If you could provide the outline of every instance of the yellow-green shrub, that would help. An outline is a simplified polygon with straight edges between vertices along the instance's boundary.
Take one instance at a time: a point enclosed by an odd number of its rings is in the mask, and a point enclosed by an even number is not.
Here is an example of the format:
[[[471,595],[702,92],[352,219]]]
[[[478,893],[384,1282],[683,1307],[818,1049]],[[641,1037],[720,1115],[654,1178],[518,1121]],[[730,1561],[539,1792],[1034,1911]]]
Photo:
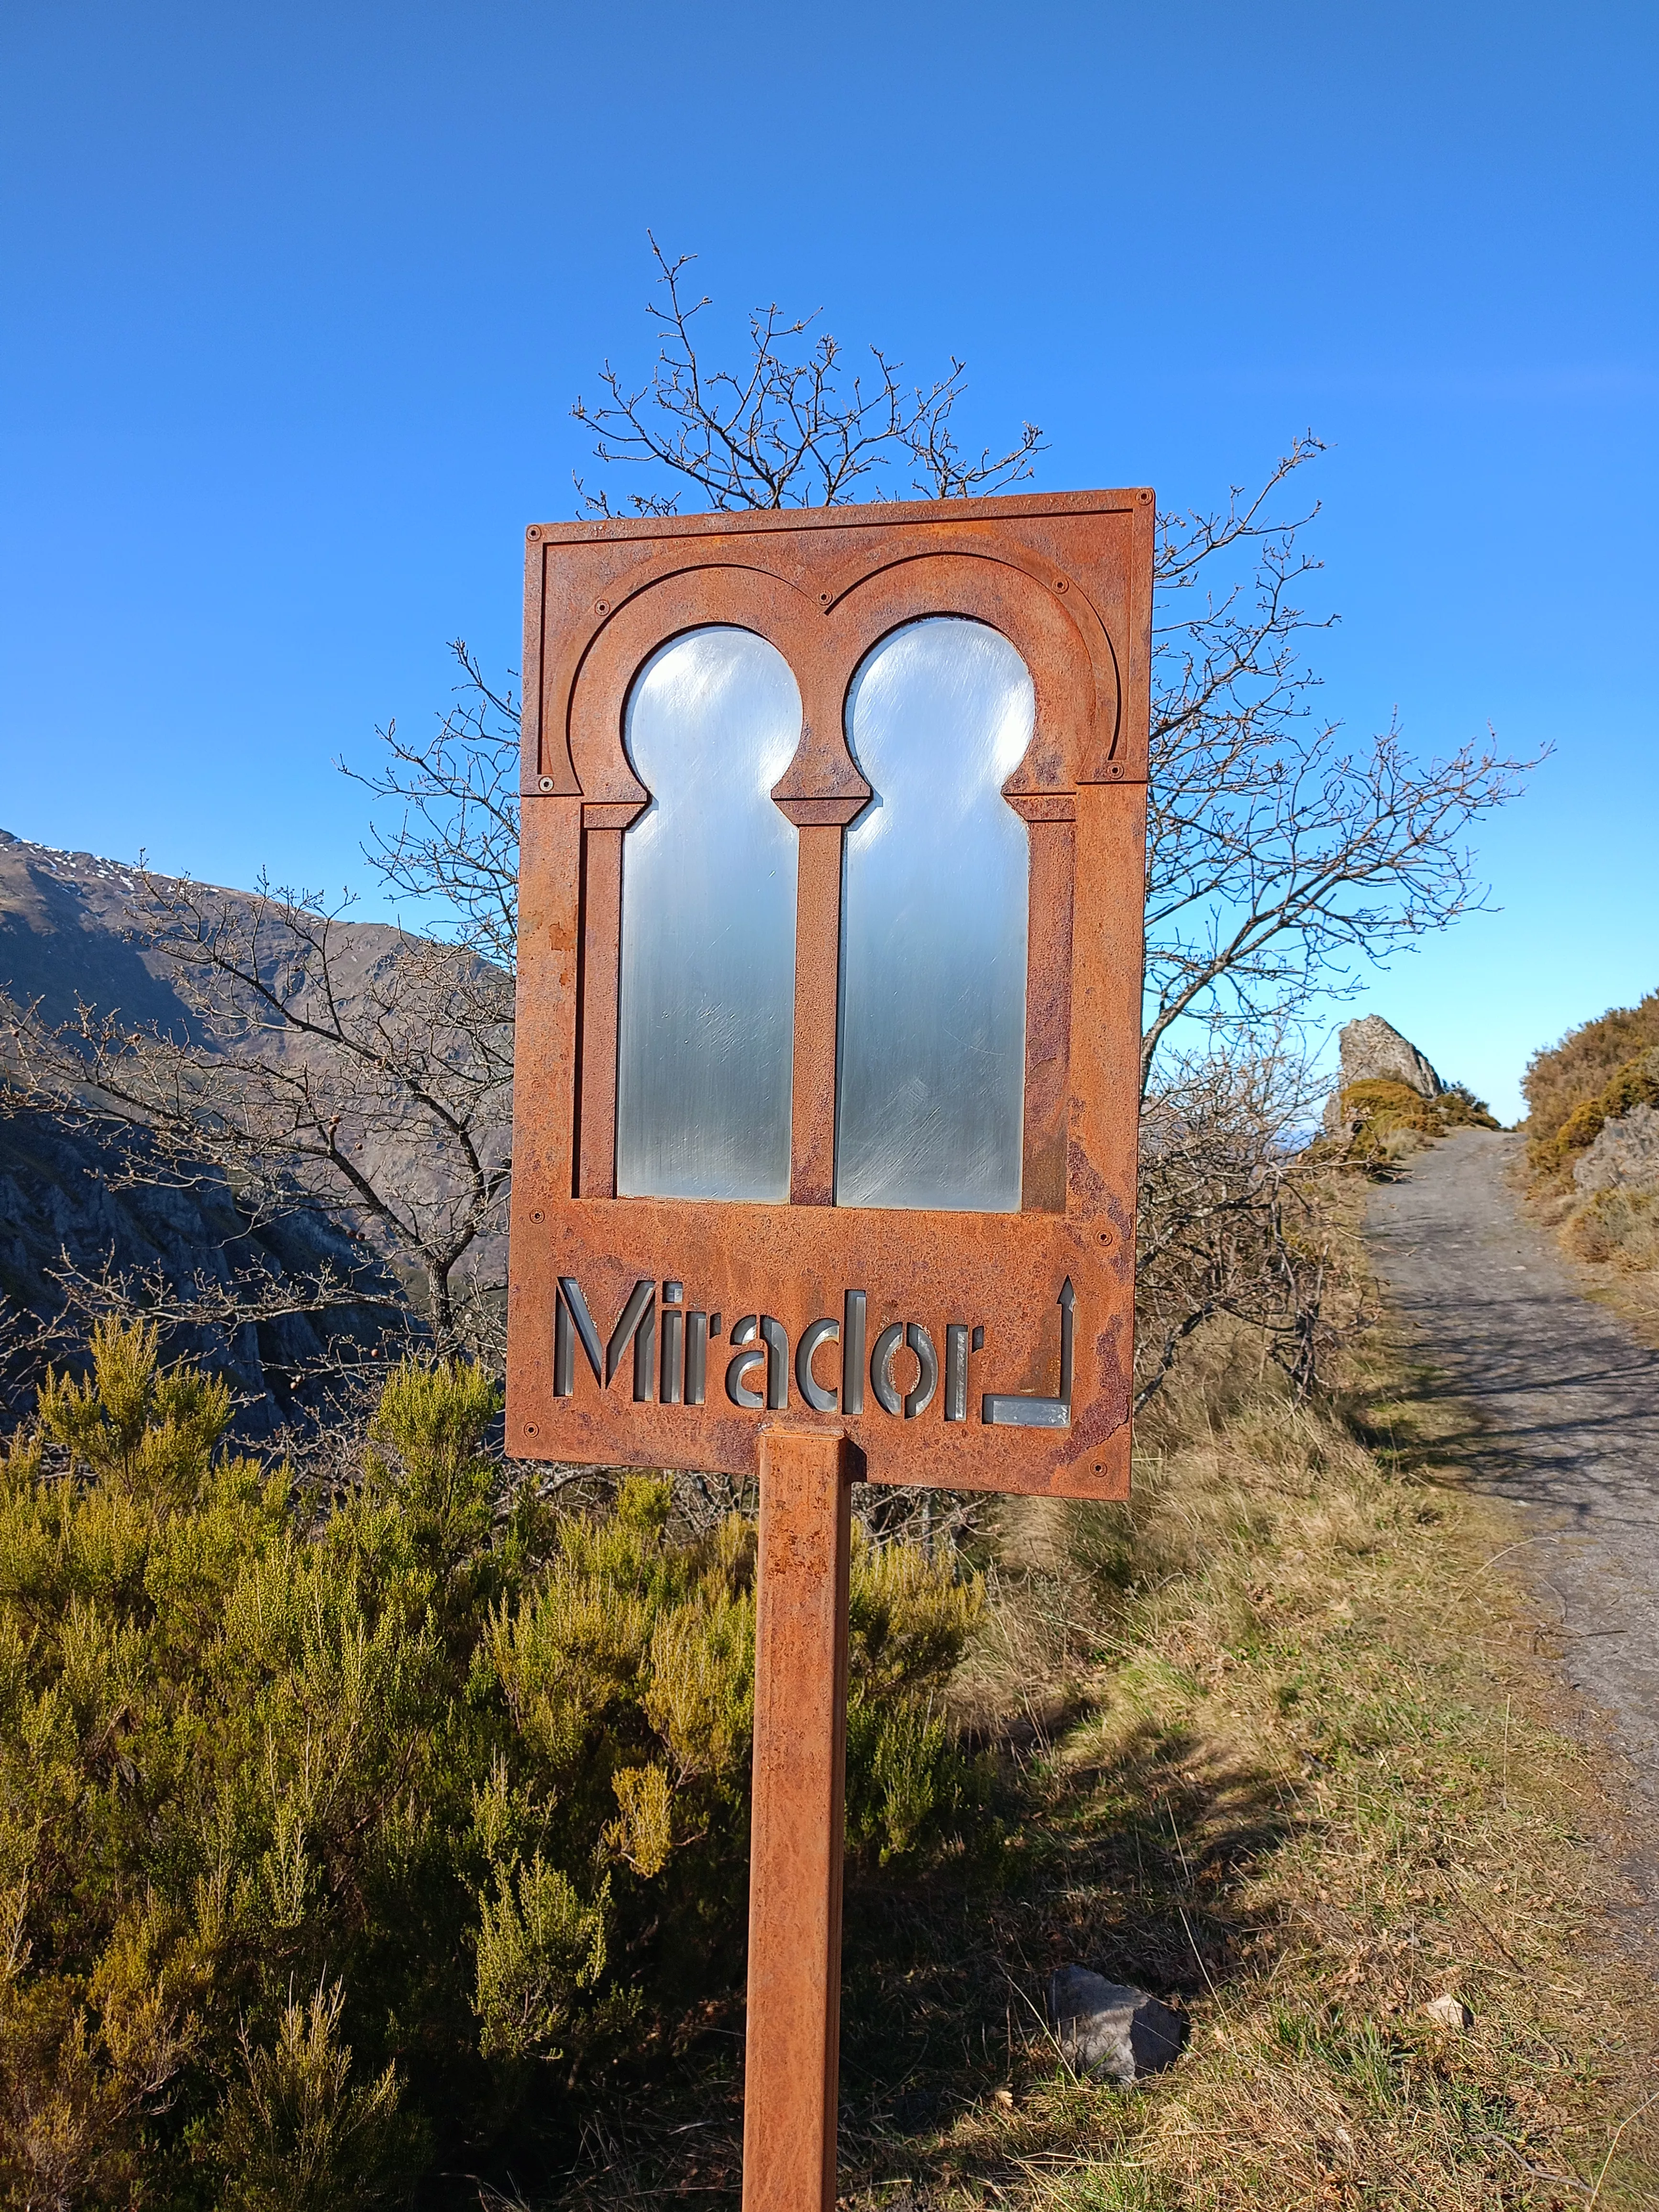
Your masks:
[[[667,1482],[632,1476],[592,1515],[555,1515],[481,1449],[498,1400],[488,1376],[463,1365],[403,1366],[387,1379],[352,1487],[329,1501],[225,1447],[229,1396],[194,1370],[161,1370],[153,1332],[106,1325],[95,1334],[86,1380],[49,1379],[35,1424],[0,1456],[0,2202],[340,2208],[401,2199],[420,2174],[494,2173],[501,2188],[532,2182],[581,2116],[580,2074],[628,2027],[648,2037],[742,1980],[754,1630],[754,1532],[738,1517],[704,1537],[675,1533]],[[908,1547],[860,1545],[854,1566],[849,1840],[878,1863],[938,1848],[971,1810],[970,1774],[930,1706],[954,1666],[980,1601],[977,1587]]]
[[[1435,1138],[1447,1134],[1452,1128],[1473,1126],[1495,1129],[1500,1126],[1482,1103],[1462,1086],[1454,1086],[1429,1099],[1406,1083],[1394,1079],[1376,1078],[1359,1080],[1343,1088],[1339,1101],[1340,1117],[1350,1131],[1348,1154],[1356,1159],[1382,1161],[1395,1148],[1402,1134]]]
[[[1570,1169],[1577,1158],[1589,1149],[1607,1123],[1639,1104],[1659,1107],[1659,1047],[1643,1051],[1620,1066],[1595,1097],[1577,1104],[1550,1137],[1534,1136],[1529,1145],[1529,1158],[1535,1171],[1547,1173]]]
[[[1533,1054],[1522,1084],[1529,1110],[1526,1127],[1534,1167],[1545,1174],[1557,1171],[1563,1162],[1553,1144],[1559,1132],[1579,1107],[1596,1102],[1623,1069],[1659,1044],[1659,990],[1655,990],[1632,1008],[1616,1008],[1571,1031],[1556,1045]],[[1594,1130],[1583,1141],[1593,1141]]]

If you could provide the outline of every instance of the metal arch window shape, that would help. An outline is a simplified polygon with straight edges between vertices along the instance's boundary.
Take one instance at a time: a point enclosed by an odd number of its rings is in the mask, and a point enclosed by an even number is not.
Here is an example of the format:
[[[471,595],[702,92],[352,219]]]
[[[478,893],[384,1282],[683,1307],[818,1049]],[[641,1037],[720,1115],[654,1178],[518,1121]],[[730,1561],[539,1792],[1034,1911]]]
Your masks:
[[[876,794],[847,832],[842,890],[836,1187],[838,1205],[1010,1212],[1020,1208],[1030,859],[1027,828],[1000,793],[1030,744],[1036,718],[1033,680],[1018,650],[988,624],[959,617],[927,617],[896,630],[866,655],[847,697],[848,745]]]
[[[789,1194],[798,834],[769,795],[797,749],[803,714],[797,681],[777,649],[753,632],[719,624],[688,631],[656,650],[633,680],[624,712],[624,745],[652,800],[623,837],[618,1021],[616,1187],[618,1195],[785,1202]]]

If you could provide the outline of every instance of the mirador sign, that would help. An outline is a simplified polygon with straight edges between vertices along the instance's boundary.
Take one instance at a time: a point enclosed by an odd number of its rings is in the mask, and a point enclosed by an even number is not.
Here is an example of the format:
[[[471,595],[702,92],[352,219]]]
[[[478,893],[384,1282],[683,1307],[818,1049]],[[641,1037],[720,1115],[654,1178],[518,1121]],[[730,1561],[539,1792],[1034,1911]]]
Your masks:
[[[526,1458],[760,1474],[762,1506],[744,2201],[768,2212],[833,2204],[848,1492],[852,1480],[1101,1498],[1127,1490],[1153,499],[1143,490],[534,527],[527,537],[520,933],[507,1417],[509,1450]]]

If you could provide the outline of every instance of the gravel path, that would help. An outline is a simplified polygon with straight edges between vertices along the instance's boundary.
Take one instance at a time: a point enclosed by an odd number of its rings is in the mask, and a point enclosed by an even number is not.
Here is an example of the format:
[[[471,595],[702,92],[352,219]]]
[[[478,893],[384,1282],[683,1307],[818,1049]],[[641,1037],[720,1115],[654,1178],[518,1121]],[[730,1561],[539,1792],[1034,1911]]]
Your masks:
[[[1424,1352],[1477,1418],[1481,1431],[1471,1457],[1480,1486],[1524,1504],[1534,1530],[1513,1561],[1558,1611],[1567,1674],[1577,1689],[1608,1717],[1650,1790],[1659,1788],[1659,1359],[1613,1314],[1583,1297],[1553,1241],[1521,1216],[1504,1176],[1521,1141],[1509,1135],[1470,1131],[1440,1143],[1416,1158],[1406,1179],[1375,1191],[1367,1216],[1372,1257],[1395,1307],[1413,1328]]]

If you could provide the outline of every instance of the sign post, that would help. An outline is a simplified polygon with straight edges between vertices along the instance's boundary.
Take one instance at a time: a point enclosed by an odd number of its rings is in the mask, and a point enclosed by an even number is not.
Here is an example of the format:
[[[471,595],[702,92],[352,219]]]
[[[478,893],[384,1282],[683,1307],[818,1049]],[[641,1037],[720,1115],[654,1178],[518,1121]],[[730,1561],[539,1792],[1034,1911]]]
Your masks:
[[[850,1503],[856,1453],[842,1435],[769,1424],[762,1431],[744,2146],[744,2202],[769,2212],[827,2212],[836,2203]]]
[[[760,1492],[744,2167],[749,2212],[828,2212],[835,2196],[850,1486],[854,1480],[1094,1498],[1127,1494],[1153,499],[1142,490],[539,526],[527,532],[520,937],[508,1359],[507,1448],[521,1458],[758,1474]]]

